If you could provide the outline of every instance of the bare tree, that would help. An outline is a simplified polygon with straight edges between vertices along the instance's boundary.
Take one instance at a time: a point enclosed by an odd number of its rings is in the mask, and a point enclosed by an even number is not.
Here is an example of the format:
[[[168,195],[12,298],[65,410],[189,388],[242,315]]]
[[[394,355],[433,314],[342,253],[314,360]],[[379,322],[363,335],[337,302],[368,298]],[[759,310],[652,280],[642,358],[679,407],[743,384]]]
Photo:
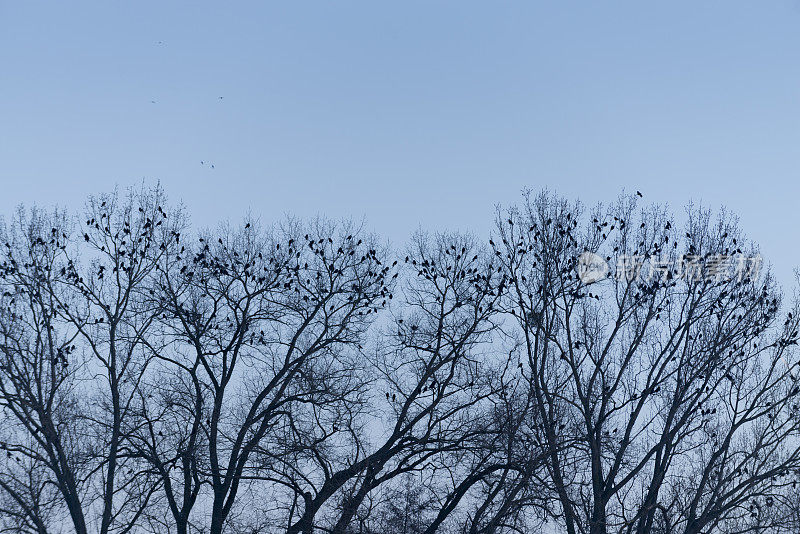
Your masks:
[[[637,211],[635,199],[624,198],[607,210],[597,209],[584,219],[579,207],[544,193],[499,218],[497,251],[512,282],[506,305],[516,318],[526,354],[526,374],[538,413],[541,442],[547,454],[551,496],[557,505],[554,516],[568,532],[704,532],[724,525],[725,531],[751,531],[778,498],[799,466],[798,418],[794,415],[798,388],[790,348],[797,341],[797,311],[779,321],[780,296],[767,272],[761,278],[724,272],[716,262],[753,255],[729,216],[713,220],[707,211],[691,210],[683,233],[661,208]],[[577,258],[587,250],[620,269],[607,278],[587,284],[578,277]],[[706,270],[699,276],[679,270],[690,260]],[[631,257],[641,261],[642,265],[625,265]],[[642,272],[625,272],[632,266]]]
[[[392,320],[379,328],[380,336],[365,355],[371,363],[372,394],[366,427],[372,430],[366,435],[353,431],[357,446],[337,469],[331,469],[329,459],[317,455],[319,479],[306,493],[309,502],[299,520],[290,526],[289,532],[310,532],[315,526],[326,532],[379,531],[397,513],[391,496],[403,492],[397,487],[412,479],[422,486],[414,491],[426,500],[427,513],[402,527],[433,533],[467,520],[465,513],[482,487],[494,485],[492,478],[510,467],[507,457],[494,446],[504,438],[494,408],[504,397],[503,370],[508,368],[508,358],[491,354],[496,328],[496,303],[500,300],[504,283],[487,251],[465,236],[440,234],[432,237],[418,235],[404,262],[404,273]],[[340,490],[332,507],[327,501],[336,489]]]
[[[342,422],[358,392],[348,354],[357,344],[364,329],[389,298],[387,271],[376,246],[354,230],[318,222],[305,229],[293,223],[272,233],[263,233],[251,222],[237,232],[226,228],[217,236],[205,236],[161,270],[160,288],[163,302],[166,334],[173,340],[170,346],[158,347],[153,353],[175,371],[174,391],[162,395],[157,417],[149,417],[148,457],[159,470],[179,531],[185,531],[188,517],[202,484],[207,483],[211,489],[210,532],[221,533],[241,491],[250,484],[275,482],[286,488],[282,472],[299,468],[287,459],[346,430]],[[167,423],[177,416],[179,431],[164,450],[157,426]],[[176,467],[182,491],[179,502],[171,468]]]
[[[503,534],[545,529],[576,534],[668,532],[772,532],[796,530],[800,468],[800,382],[796,351],[800,314],[797,302],[785,302],[769,271],[754,271],[755,247],[744,240],[733,217],[691,208],[680,225],[661,207],[640,208],[635,196],[589,210],[547,193],[527,197],[521,206],[498,212],[496,232],[486,247],[465,234],[418,234],[400,256],[352,223],[289,220],[266,229],[253,220],[194,233],[157,188],[91,198],[80,221],[60,212],[19,211],[0,237],[0,532],[105,534],[151,532],[256,534],[270,532]]]
[[[143,342],[157,312],[140,297],[160,257],[171,244],[160,189],[131,193],[125,200],[114,194],[89,200],[83,234],[78,239],[88,260],[81,265],[70,221],[60,213],[49,216],[33,210],[28,216],[22,211],[6,231],[2,275],[3,296],[0,389],[0,400],[12,430],[4,447],[11,457],[47,470],[46,481],[31,480],[27,492],[36,494],[49,484],[57,487],[75,532],[82,533],[95,529],[101,533],[132,531],[140,514],[145,510],[154,488],[129,460],[125,450],[124,422],[129,418],[136,385],[148,363]],[[13,500],[13,487],[3,487]]]

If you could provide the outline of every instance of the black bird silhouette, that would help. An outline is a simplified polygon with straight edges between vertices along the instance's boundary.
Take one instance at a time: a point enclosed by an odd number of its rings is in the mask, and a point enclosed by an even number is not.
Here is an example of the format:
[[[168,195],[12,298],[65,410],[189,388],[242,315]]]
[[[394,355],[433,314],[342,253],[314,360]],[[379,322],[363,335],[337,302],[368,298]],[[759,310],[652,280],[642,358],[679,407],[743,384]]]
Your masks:
[[[637,196],[642,197],[643,197],[643,196],[641,192],[637,190],[636,193]]]

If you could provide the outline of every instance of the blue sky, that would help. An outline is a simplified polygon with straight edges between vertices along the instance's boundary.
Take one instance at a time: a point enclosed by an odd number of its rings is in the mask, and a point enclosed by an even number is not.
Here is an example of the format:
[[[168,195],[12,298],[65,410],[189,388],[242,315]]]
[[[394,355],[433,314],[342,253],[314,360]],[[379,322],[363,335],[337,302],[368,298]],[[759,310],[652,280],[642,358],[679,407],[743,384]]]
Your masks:
[[[19,202],[79,208],[87,194],[159,179],[173,199],[185,202],[198,226],[251,212],[270,222],[285,214],[365,217],[372,229],[400,242],[418,227],[489,231],[494,204],[518,201],[521,188],[549,188],[588,203],[613,199],[622,189],[643,191],[646,200],[670,203],[678,211],[690,200],[733,209],[785,281],[800,262],[795,236],[800,194],[800,4],[797,0],[654,2],[251,2],[0,2],[0,213],[8,214]]]

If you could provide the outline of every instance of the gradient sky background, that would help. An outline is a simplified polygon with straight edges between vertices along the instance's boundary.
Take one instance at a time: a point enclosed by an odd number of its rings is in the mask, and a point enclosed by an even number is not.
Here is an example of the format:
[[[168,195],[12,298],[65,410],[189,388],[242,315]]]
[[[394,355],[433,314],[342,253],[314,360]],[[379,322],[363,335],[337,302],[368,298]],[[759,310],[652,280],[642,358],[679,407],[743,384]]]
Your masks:
[[[800,6],[798,0],[649,2],[347,2],[49,2],[0,0],[0,213],[7,214],[20,202],[81,208],[86,194],[160,180],[173,200],[183,200],[197,225],[212,225],[223,218],[239,219],[248,209],[268,223],[285,214],[365,217],[370,227],[397,242],[418,228],[450,228],[488,234],[495,204],[516,202],[523,188],[549,188],[588,203],[612,200],[623,190],[644,192],[646,201],[668,202],[677,212],[690,200],[731,208],[785,282],[800,263],[796,226],[800,218]]]

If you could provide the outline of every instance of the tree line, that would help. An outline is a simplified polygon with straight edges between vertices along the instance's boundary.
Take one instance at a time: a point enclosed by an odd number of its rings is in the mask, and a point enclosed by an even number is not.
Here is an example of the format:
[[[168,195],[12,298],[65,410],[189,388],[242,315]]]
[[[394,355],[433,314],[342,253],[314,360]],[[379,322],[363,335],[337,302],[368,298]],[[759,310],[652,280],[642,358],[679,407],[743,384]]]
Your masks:
[[[252,218],[207,230],[190,228],[187,214],[157,187],[89,197],[83,214],[23,207],[0,228],[0,533],[211,533],[470,534],[548,532],[579,534],[800,532],[800,390],[797,347],[800,312],[768,272],[720,272],[718,258],[748,258],[758,253],[730,214],[691,208],[680,224],[664,206],[646,205],[635,195],[590,208],[548,192],[526,193],[518,205],[499,210],[488,240],[451,232],[416,233],[405,248],[393,248],[353,222],[287,219],[267,226]],[[587,253],[610,267],[599,279],[583,278],[581,257]],[[689,256],[705,270],[717,266],[712,276],[686,276]],[[630,257],[638,261],[634,275],[619,276]]]

